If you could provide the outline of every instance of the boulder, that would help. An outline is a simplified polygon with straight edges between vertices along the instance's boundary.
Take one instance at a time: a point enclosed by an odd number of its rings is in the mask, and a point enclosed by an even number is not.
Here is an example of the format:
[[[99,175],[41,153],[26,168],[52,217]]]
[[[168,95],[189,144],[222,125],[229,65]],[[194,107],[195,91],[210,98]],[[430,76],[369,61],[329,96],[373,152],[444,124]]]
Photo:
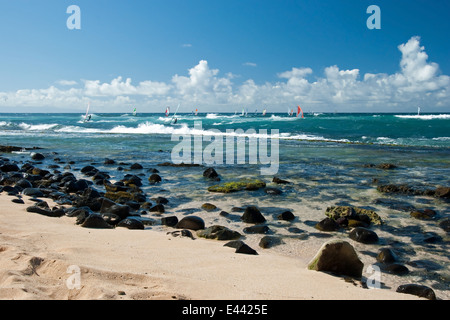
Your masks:
[[[82,227],[86,228],[105,229],[109,229],[113,227],[103,219],[103,217],[98,214],[90,214],[84,221],[81,225]]]
[[[362,263],[353,247],[348,242],[340,240],[331,240],[331,241],[324,243],[315,256],[308,265],[308,269],[319,271],[330,272],[339,275],[361,278],[364,264]]]
[[[340,226],[334,219],[330,218],[326,218],[316,224],[315,227],[317,229],[321,231],[325,231],[328,232],[333,231],[337,231],[340,227]]]
[[[164,205],[160,204],[156,204],[156,205],[150,208],[149,211],[150,212],[163,213],[165,212],[165,208]]]
[[[242,236],[239,232],[231,230],[229,228],[222,226],[218,225],[214,225],[205,229],[197,231],[197,236],[209,239],[224,240],[234,240],[238,239]]]
[[[368,244],[378,243],[378,238],[377,234],[373,231],[366,228],[360,227],[356,227],[350,232],[349,236],[352,240],[363,243]]]
[[[272,181],[273,182],[279,184],[289,184],[292,183],[286,180],[281,179],[277,177],[274,177]]]
[[[220,181],[220,178],[218,174],[214,168],[210,167],[211,168],[207,168],[203,173],[203,177],[217,181]]]
[[[39,160],[44,160],[45,158],[46,157],[42,154],[40,153],[32,153],[31,156],[32,159],[34,160],[41,161]]]
[[[201,207],[203,210],[208,211],[212,211],[218,208],[213,204],[209,203],[204,203]]]
[[[136,219],[131,218],[127,218],[122,220],[117,224],[117,227],[123,227],[134,230],[143,230],[145,229],[144,224],[140,221]]]
[[[171,227],[172,227],[176,226],[179,220],[178,219],[176,216],[167,216],[169,217],[165,217],[161,218],[161,224],[164,225]]]
[[[266,248],[270,248],[284,243],[280,237],[272,236],[265,236],[260,240],[259,245],[260,247],[266,249]]]
[[[427,286],[415,284],[405,284],[407,285],[402,285],[397,288],[396,292],[407,294],[415,295],[419,297],[425,298],[431,300],[436,300],[436,296],[433,290]]]
[[[422,210],[416,210],[411,212],[410,215],[412,217],[421,220],[430,220],[435,218],[436,214],[437,213],[433,210],[429,209],[426,209]]]
[[[255,179],[256,180],[243,179],[242,180],[235,182],[229,182],[218,185],[210,186],[207,190],[211,192],[225,193],[229,193],[236,192],[244,190],[253,191],[257,190],[266,186],[265,182]]]
[[[445,218],[447,219],[442,219],[444,220],[439,221],[438,226],[442,229],[448,233],[450,233],[450,218]]]
[[[434,194],[436,197],[443,198],[450,198],[450,187],[439,187],[435,189]]]
[[[132,170],[138,170],[143,169],[143,166],[138,163],[135,163],[131,165],[130,168]]]
[[[195,216],[188,216],[183,218],[177,223],[175,227],[179,229],[188,229],[196,231],[197,230],[203,229],[205,228],[205,224],[203,220],[199,217]]]
[[[241,218],[242,221],[248,223],[252,223],[256,224],[260,223],[264,223],[266,220],[259,210],[256,206],[250,206],[245,209],[244,213]]]
[[[353,219],[368,222],[377,225],[384,224],[381,218],[375,211],[356,207],[348,206],[333,206],[326,209],[325,215],[335,220],[339,219],[341,217],[345,217],[348,219]],[[370,221],[366,221],[367,218],[364,216],[367,216]]]
[[[161,177],[156,173],[155,173],[151,175],[148,180],[150,184],[158,183],[162,181]]]
[[[22,191],[23,195],[24,195],[32,197],[43,197],[44,195],[42,191],[38,188],[26,188]]]
[[[235,253],[245,254],[258,255],[258,253],[257,252],[242,241],[240,240],[234,240],[224,244],[224,246],[231,247],[236,249]]]
[[[256,226],[247,227],[243,229],[243,232],[249,234],[265,234],[270,233],[270,230],[268,226],[264,225],[254,225]]]
[[[378,262],[386,264],[393,263],[399,260],[397,256],[393,251],[392,249],[388,248],[381,248],[378,253],[376,259]]]
[[[265,189],[264,187],[264,192],[269,195],[281,195],[282,193],[282,191],[280,189],[271,187],[266,187]]]

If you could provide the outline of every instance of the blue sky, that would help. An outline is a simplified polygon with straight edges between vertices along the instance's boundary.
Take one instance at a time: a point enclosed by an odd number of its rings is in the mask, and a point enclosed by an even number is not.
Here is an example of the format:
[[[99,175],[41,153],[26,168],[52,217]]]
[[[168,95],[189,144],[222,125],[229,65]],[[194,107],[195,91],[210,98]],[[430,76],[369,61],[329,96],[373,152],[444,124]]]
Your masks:
[[[233,111],[244,106],[250,109],[263,105],[283,113],[290,105],[303,104],[318,111],[414,111],[418,103],[433,112],[450,112],[450,67],[448,35],[450,31],[450,1],[420,1],[310,0],[306,1],[222,0],[78,1],[46,0],[40,1],[0,0],[0,111],[78,111],[84,109],[88,100],[102,112],[119,112],[133,105],[146,112],[158,112],[167,105],[184,104],[189,111],[197,106],[206,111]],[[381,30],[369,30],[366,25],[368,5],[377,4],[381,10]],[[67,7],[74,4],[81,9],[81,30],[69,30],[66,25]]]

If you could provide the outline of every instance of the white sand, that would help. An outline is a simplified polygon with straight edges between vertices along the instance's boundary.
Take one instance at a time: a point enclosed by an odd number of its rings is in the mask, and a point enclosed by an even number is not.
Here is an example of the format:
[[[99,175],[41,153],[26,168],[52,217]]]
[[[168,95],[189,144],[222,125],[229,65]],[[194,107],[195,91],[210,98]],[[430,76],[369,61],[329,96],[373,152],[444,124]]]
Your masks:
[[[130,230],[122,228],[108,230],[83,228],[75,224],[75,218],[64,217],[54,218],[26,212],[26,207],[33,203],[27,200],[25,205],[12,203],[10,197],[0,193],[0,299],[154,299],[233,300],[250,299],[254,300],[347,299],[378,300],[419,299],[412,295],[400,294],[388,289],[367,289],[325,273],[307,270],[307,264],[312,257],[286,257],[257,247],[258,255],[235,254],[233,248],[223,247],[224,242],[213,240],[181,238],[150,230]],[[76,278],[76,274],[68,273],[68,266],[80,267],[80,288],[68,288],[67,281]]]

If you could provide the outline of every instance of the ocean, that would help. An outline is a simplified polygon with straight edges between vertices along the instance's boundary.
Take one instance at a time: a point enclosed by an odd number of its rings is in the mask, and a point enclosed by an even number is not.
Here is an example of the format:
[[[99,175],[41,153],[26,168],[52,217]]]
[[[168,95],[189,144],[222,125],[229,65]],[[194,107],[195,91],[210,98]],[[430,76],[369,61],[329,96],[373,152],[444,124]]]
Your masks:
[[[26,148],[39,147],[46,158],[41,165],[58,165],[57,170],[64,171],[64,164],[70,164],[72,170],[81,178],[86,178],[79,170],[88,163],[108,173],[113,181],[122,179],[131,163],[139,163],[145,168],[137,173],[146,181],[151,169],[157,169],[163,180],[157,185],[145,183],[142,188],[150,198],[160,196],[169,199],[164,215],[184,216],[192,214],[202,217],[207,225],[220,224],[242,233],[245,242],[258,251],[271,250],[276,253],[302,258],[313,257],[319,247],[330,238],[342,238],[352,242],[366,267],[377,263],[376,256],[380,248],[391,247],[410,272],[402,275],[382,272],[383,287],[394,291],[399,284],[418,283],[432,287],[439,298],[450,299],[450,275],[449,234],[439,226],[439,222],[450,218],[449,200],[420,194],[382,193],[377,190],[377,185],[406,185],[417,190],[432,189],[441,186],[450,187],[450,113],[430,114],[307,113],[301,118],[280,113],[269,113],[264,116],[257,112],[246,115],[213,113],[201,114],[177,114],[177,124],[172,124],[172,115],[139,113],[135,117],[131,114],[93,114],[90,122],[84,122],[83,114],[22,114],[8,113],[0,114],[0,145],[12,145]],[[238,152],[238,138],[247,137],[268,142],[268,156],[275,150],[270,147],[278,146],[276,171],[263,176],[260,169],[269,166],[258,157],[254,163],[247,152],[244,163],[222,161],[218,163],[204,163],[199,167],[158,166],[172,161],[173,151],[181,142],[180,136],[203,137],[202,150],[208,150],[213,141],[219,141],[215,149],[225,152],[227,137],[236,141],[234,153]],[[386,223],[381,226],[370,226],[380,237],[378,244],[364,244],[349,240],[347,231],[321,232],[314,228],[315,224],[325,218],[326,208],[338,205],[364,208],[376,211]],[[242,231],[247,225],[240,220],[239,209],[249,205],[257,205],[265,217],[272,234],[283,239],[281,244],[265,250],[258,246],[262,235],[246,234]],[[278,189],[281,194],[268,194],[263,190],[238,192],[226,194],[208,192],[208,187],[218,183],[234,181],[242,178],[261,179],[269,186]],[[419,220],[410,216],[411,211],[432,209],[437,213],[431,220]],[[201,173],[211,165],[220,174],[221,182],[206,180]],[[29,161],[31,151],[25,150],[2,156],[21,162]],[[275,217],[284,210],[290,210],[296,217],[294,221],[280,221]],[[201,209],[202,203],[212,203],[219,209],[214,212],[207,212]],[[282,185],[271,182],[274,176],[291,182]],[[112,166],[103,164],[105,159],[114,159],[118,165]],[[151,229],[167,232],[167,227],[156,224]],[[388,163],[396,166],[391,169],[381,169],[378,165]],[[240,142],[250,149],[251,139]],[[195,159],[193,143],[190,157],[185,159]],[[147,214],[151,218],[158,220],[159,216]],[[220,211],[226,211],[229,215],[219,215]]]

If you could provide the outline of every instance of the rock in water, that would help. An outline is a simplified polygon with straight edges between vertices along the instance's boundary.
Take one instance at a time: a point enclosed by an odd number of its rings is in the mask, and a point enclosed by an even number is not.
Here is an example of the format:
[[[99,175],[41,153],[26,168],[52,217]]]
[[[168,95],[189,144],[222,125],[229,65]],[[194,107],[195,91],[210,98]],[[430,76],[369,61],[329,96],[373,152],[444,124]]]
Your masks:
[[[398,261],[397,255],[394,253],[392,249],[388,248],[384,248],[380,249],[376,258],[378,262],[383,263],[394,263],[394,262]]]
[[[241,218],[242,221],[248,223],[256,223],[254,224],[260,223],[264,223],[266,220],[259,210],[256,206],[250,206],[246,208],[244,213]]]
[[[212,179],[216,181],[220,181],[219,175],[218,174],[214,168],[210,167],[211,168],[207,168],[203,173],[203,176],[206,178]]]
[[[335,231],[339,229],[340,227],[340,225],[333,219],[330,218],[326,218],[324,219],[315,225],[315,228],[321,231],[325,231],[327,232],[331,231]]]
[[[375,232],[365,228],[361,227],[356,227],[350,232],[349,236],[351,239],[361,243],[370,244],[378,242],[378,237],[376,233]]]
[[[436,297],[434,291],[430,288],[426,286],[415,284],[405,284],[407,285],[402,285],[397,288],[396,292],[415,295],[421,297],[431,300],[436,300]]]
[[[340,240],[332,240],[322,245],[318,252],[308,265],[308,269],[312,270],[330,272],[340,275],[349,276],[359,278],[362,276],[363,264],[352,246],[348,242]]]

